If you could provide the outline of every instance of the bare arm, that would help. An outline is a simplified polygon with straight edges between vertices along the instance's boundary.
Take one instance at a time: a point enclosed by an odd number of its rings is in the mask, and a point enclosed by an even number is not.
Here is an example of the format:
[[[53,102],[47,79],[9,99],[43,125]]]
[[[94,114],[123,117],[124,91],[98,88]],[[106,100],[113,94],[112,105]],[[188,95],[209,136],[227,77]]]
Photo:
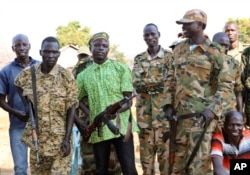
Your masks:
[[[243,106],[242,108],[243,104],[243,100],[242,93],[240,90],[239,92],[235,92],[236,98],[237,106],[236,106],[238,111],[241,112],[243,112]]]
[[[70,153],[70,138],[71,134],[74,121],[75,109],[76,108],[72,107],[68,109],[66,119],[66,131],[64,139],[62,145],[62,149],[64,153],[64,157],[68,156]]]
[[[2,94],[0,94],[0,106],[6,111],[14,116],[15,116],[21,120],[21,121],[26,122],[28,118],[27,115],[28,114],[24,111],[22,111],[12,108],[6,101],[6,95]]]

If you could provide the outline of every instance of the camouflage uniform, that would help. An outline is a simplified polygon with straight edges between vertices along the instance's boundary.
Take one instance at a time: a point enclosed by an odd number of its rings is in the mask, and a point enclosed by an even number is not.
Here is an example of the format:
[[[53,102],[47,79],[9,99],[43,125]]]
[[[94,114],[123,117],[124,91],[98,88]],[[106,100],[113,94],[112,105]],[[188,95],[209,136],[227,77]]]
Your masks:
[[[147,51],[137,55],[134,59],[134,64],[132,72],[133,74],[133,85],[135,89],[138,94],[136,101],[136,110],[137,122],[140,129],[139,139],[140,143],[140,158],[143,170],[144,175],[154,175],[155,173],[154,167],[155,157],[157,155],[159,165],[159,169],[162,175],[168,174],[168,159],[169,155],[168,150],[168,140],[166,144],[162,139],[163,134],[169,130],[169,125],[167,120],[161,117],[162,113],[160,101],[163,97],[163,86],[165,81],[168,74],[169,66],[172,62],[172,54],[166,50],[161,47],[160,50],[154,58],[151,57]]]
[[[223,126],[224,120],[224,115],[226,112],[233,111],[237,111],[236,105],[237,106],[236,96],[236,92],[240,92],[243,91],[243,86],[241,82],[241,70],[240,63],[235,59],[231,56],[229,54],[226,58],[226,60],[223,65],[224,68],[222,72],[221,70],[221,76],[225,79],[221,81],[225,81],[231,84],[229,88],[228,91],[226,91],[222,92],[224,97],[228,100],[224,100],[223,103],[225,103],[223,108],[222,117],[220,121],[219,122],[221,126]]]
[[[95,173],[95,163],[92,145],[93,144],[89,143],[83,139],[81,139],[81,145],[80,143],[81,149],[81,155],[83,159],[83,161],[81,169],[81,175],[94,175]],[[111,148],[109,164],[109,174],[112,175],[121,175],[121,170],[119,162],[114,149],[113,145],[112,144]],[[91,58],[83,59],[85,60],[80,60],[76,65],[72,71],[75,77],[86,68],[93,63],[93,60]],[[89,119],[86,115],[85,113],[80,110],[78,112],[78,116],[87,123],[89,124]],[[87,98],[84,98],[83,101],[86,106],[88,106]]]
[[[91,64],[93,63],[93,60],[89,57],[87,58],[86,58],[83,60],[78,61],[76,65],[74,67],[72,71],[73,75],[76,77],[78,74],[79,73],[83,71],[85,69]]]
[[[244,113],[245,111],[247,125],[250,126],[250,90],[249,92],[250,86],[250,61],[249,63],[250,55],[250,47],[248,47],[243,51],[242,56],[243,74],[242,79],[244,87],[243,95],[244,99]]]
[[[206,109],[210,109],[216,116],[214,120],[212,120],[207,130],[199,148],[195,156],[188,169],[190,174],[195,175],[212,175],[213,173],[211,166],[210,153],[210,142],[212,134],[217,124],[217,119],[221,116],[222,112],[223,102],[226,97],[223,97],[230,87],[230,83],[226,82],[223,66],[226,55],[221,53],[218,48],[214,46],[210,40],[206,39],[205,43],[198,45],[190,51],[191,44],[188,38],[186,41],[183,41],[177,45],[173,53],[174,61],[170,77],[174,78],[174,82],[172,79],[167,80],[166,83],[164,92],[166,96],[163,102],[163,105],[168,104],[173,104],[176,111],[176,115],[178,116],[189,113],[200,112]],[[179,120],[177,128],[176,143],[176,149],[172,175],[173,174],[185,175],[184,168],[203,129],[197,125],[197,117],[195,117],[183,120]],[[212,88],[213,84],[216,88]]]
[[[27,124],[24,133],[22,140],[29,146],[31,150],[30,155],[30,161],[31,173],[35,175],[56,174],[64,175],[68,175],[70,171],[71,167],[71,160],[72,156],[71,154],[66,157],[63,157],[63,153],[61,149],[61,145],[65,136],[66,130],[66,122],[67,110],[72,107],[78,107],[77,93],[77,89],[75,80],[72,74],[67,70],[58,65],[57,65],[47,74],[43,74],[41,71],[41,64],[36,64],[35,67],[36,80],[37,98],[38,129],[39,144],[39,148],[40,164],[36,167],[36,158],[34,155],[34,147],[32,142],[31,129],[30,124]],[[23,89],[23,96],[27,96],[33,103],[33,94],[31,74],[30,69],[24,69],[15,80],[15,85]]]
[[[241,59],[241,54],[244,49],[244,47],[240,42],[238,46],[239,47],[233,48],[235,49],[228,50],[227,55],[229,55],[233,57],[237,60],[238,60],[241,65],[242,60]]]

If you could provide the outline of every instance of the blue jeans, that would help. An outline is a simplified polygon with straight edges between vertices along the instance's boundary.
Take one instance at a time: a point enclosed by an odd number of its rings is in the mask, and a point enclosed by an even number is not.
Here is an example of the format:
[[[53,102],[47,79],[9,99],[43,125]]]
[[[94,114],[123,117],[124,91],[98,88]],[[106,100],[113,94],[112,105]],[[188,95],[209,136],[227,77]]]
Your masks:
[[[23,143],[22,144],[21,139],[24,129],[14,129],[10,128],[9,130],[10,144],[11,148],[12,156],[14,163],[14,167],[15,175],[27,175],[28,162],[27,157],[28,157],[27,154],[28,147]]]
[[[96,164],[96,171],[95,175],[108,175],[108,165],[110,153],[110,148],[111,144],[113,144],[115,148],[116,153],[120,163],[123,175],[138,175],[135,164],[134,147],[133,139],[133,135],[131,134],[130,140],[127,142],[123,142],[124,136],[100,142],[93,144],[94,155]]]

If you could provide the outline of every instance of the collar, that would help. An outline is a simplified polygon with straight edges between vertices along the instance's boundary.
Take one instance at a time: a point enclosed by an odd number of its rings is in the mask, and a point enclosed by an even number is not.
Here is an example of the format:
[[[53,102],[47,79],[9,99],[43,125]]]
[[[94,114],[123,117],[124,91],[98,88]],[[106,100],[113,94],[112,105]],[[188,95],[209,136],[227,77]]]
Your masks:
[[[147,49],[147,52],[146,50],[144,57],[145,55],[145,58],[149,59],[147,60],[152,60],[156,58],[164,58],[165,53],[163,48],[160,46],[160,48],[157,54],[152,58]]]
[[[190,43],[190,39],[188,39],[185,41],[184,42],[190,45],[190,51],[191,51],[195,50],[195,49],[199,48],[204,52],[206,52],[212,43],[212,41],[211,40],[207,38],[203,44],[195,45],[193,46],[195,46],[196,47],[192,48],[192,50],[191,49],[191,48],[193,45],[191,45]]]
[[[98,64],[93,61],[93,65],[94,69],[97,69],[103,67],[111,62],[110,58],[109,60],[108,58],[104,63],[100,64]]]

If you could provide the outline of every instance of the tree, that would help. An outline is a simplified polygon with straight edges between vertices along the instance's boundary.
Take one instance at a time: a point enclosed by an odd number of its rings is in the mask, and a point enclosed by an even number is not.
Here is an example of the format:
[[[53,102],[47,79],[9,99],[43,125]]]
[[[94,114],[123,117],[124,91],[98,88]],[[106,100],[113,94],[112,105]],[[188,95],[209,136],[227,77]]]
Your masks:
[[[128,59],[125,57],[124,53],[118,51],[118,45],[112,45],[111,47],[110,45],[109,58],[112,59],[113,59],[125,64],[129,65],[130,64]]]
[[[233,19],[234,18],[230,18],[229,17],[228,22],[236,22],[238,26],[240,34],[239,38],[240,42],[244,43],[245,44],[250,44],[250,19],[245,18],[237,19],[239,18]]]
[[[63,47],[71,44],[78,47],[84,45],[88,45],[88,42],[91,36],[91,29],[88,27],[82,27],[80,23],[76,21],[71,21],[73,22],[69,22],[67,26],[60,26],[56,29],[57,33],[57,38],[59,41],[61,46]]]
[[[63,47],[70,44],[79,47],[84,45],[88,46],[88,42],[91,36],[92,36],[90,27],[82,27],[80,23],[77,21],[71,21],[73,22],[69,22],[67,26],[60,26],[56,29],[57,33],[57,36],[56,36],[60,43],[61,47]],[[123,52],[118,51],[118,45],[111,45],[110,47],[109,56],[110,58],[118,61],[128,65],[129,63],[128,59],[125,56]]]

